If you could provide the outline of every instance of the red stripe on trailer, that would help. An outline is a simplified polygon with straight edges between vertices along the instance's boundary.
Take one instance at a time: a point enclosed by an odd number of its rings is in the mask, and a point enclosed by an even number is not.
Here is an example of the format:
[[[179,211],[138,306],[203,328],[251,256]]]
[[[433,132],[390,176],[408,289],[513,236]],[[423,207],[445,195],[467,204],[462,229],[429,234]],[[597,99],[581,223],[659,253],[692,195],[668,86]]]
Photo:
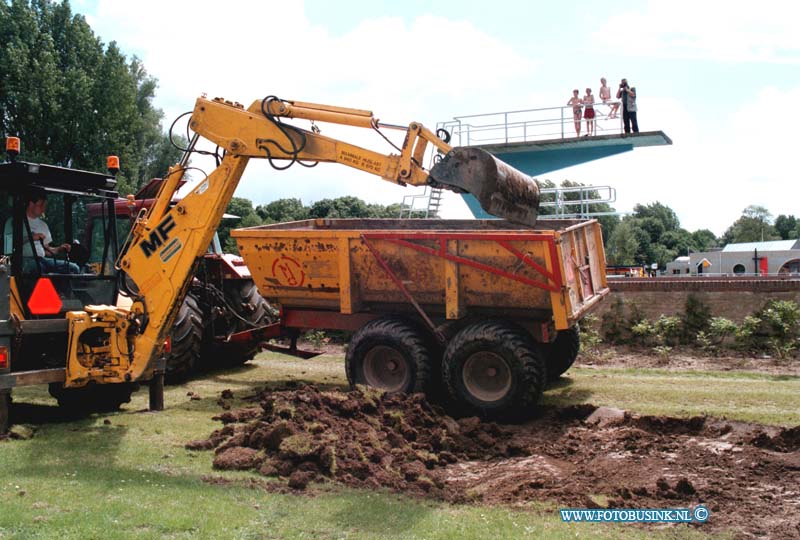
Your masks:
[[[372,253],[378,258],[376,250],[368,240],[377,239],[461,264],[531,286],[553,292],[561,291],[563,280],[560,270],[556,246],[552,236],[536,234],[488,234],[484,235],[451,233],[415,233],[365,233],[360,235]],[[511,253],[524,264],[545,277],[547,282],[537,280],[493,266],[460,256],[447,253],[445,244],[450,240],[466,240],[493,241]],[[510,241],[534,241],[545,241],[550,254],[553,271],[549,271],[509,244]],[[408,240],[438,240],[439,248],[437,249],[415,243]],[[410,296],[399,281],[388,268],[384,268],[406,297]],[[386,264],[379,260],[382,266]]]

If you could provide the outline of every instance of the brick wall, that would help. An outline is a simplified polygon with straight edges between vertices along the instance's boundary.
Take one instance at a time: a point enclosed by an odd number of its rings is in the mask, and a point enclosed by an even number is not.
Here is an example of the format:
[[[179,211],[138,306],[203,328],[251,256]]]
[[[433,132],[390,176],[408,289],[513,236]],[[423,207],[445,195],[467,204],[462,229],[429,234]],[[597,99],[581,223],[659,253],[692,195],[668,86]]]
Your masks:
[[[637,278],[609,279],[611,293],[598,308],[595,314],[601,317],[620,297],[627,307],[630,303],[635,303],[640,311],[649,319],[654,320],[663,314],[669,316],[683,313],[688,295],[694,295],[709,307],[713,316],[723,317],[739,322],[746,316],[759,309],[768,299],[792,300],[800,304],[800,279],[762,278],[684,278]]]

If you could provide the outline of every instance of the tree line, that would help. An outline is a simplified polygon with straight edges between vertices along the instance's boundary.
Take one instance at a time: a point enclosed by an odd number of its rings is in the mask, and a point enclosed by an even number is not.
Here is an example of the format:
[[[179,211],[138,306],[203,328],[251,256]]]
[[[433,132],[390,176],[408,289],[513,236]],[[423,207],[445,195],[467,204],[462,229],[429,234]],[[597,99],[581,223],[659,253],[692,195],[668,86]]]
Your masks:
[[[169,165],[176,162],[181,151],[171,144],[161,125],[163,113],[152,104],[158,82],[149,75],[138,57],[127,58],[113,41],[106,45],[97,37],[82,15],[72,13],[69,1],[55,2],[48,0],[1,0],[0,5],[0,96],[0,136],[19,136],[23,140],[20,159],[96,171],[104,171],[106,155],[119,155],[122,169],[117,177],[119,191],[124,194],[134,192],[148,179],[164,175]]]
[[[732,243],[738,243],[796,239],[800,238],[800,221],[793,215],[780,215],[773,220],[772,214],[763,206],[751,205],[744,209],[741,216],[718,238],[709,229],[702,229],[691,232],[681,227],[675,211],[656,201],[648,205],[637,204],[632,214],[620,219],[609,234],[606,244],[606,253],[609,264],[624,265],[648,265],[654,263],[663,269],[667,263],[690,252],[705,251]]]
[[[772,214],[763,206],[751,205],[744,209],[741,216],[718,238],[709,228],[690,231],[682,227],[676,213],[670,207],[658,202],[635,205],[632,214],[620,216],[608,203],[599,202],[586,205],[586,210],[591,213],[604,214],[596,217],[603,227],[603,235],[608,263],[614,265],[650,265],[655,263],[662,269],[677,257],[724,246],[730,243],[737,243],[795,239],[800,238],[800,219],[792,215],[780,215],[773,219]],[[561,183],[561,188],[591,187],[578,182],[566,180]],[[580,196],[580,192],[564,193],[563,201],[576,201]],[[552,207],[541,207],[539,214],[544,217],[553,214],[557,211]],[[542,180],[539,186],[544,189],[557,187],[553,181]],[[601,199],[598,191],[583,192],[591,199]],[[555,201],[555,196],[549,193],[541,198],[543,203]],[[566,211],[575,210],[575,206],[568,207]]]
[[[266,224],[321,218],[399,218],[401,206],[399,203],[389,205],[371,204],[351,195],[332,199],[324,199],[305,206],[299,198],[286,198],[255,206],[249,198],[234,197],[227,206],[226,213],[237,216],[238,220],[223,220],[218,230],[220,240],[226,252],[238,253],[237,247],[230,235],[230,231],[235,228],[251,227]]]

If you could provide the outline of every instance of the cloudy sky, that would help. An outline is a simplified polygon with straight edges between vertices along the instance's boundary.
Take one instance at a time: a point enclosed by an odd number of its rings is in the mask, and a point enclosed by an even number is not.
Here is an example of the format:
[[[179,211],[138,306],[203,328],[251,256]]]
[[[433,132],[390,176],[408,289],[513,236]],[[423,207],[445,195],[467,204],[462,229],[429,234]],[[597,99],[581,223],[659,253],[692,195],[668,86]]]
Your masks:
[[[438,0],[236,1],[73,0],[73,10],[83,14],[104,42],[115,40],[127,55],[138,55],[159,83],[155,104],[165,112],[165,127],[180,113],[190,110],[201,93],[247,103],[267,95],[371,110],[383,121],[399,124],[419,121],[431,127],[456,116],[564,105],[573,88],[592,87],[596,95],[601,75],[613,83],[626,76],[637,89],[641,130],[662,130],[674,140],[673,146],[641,149],[543,176],[559,184],[564,179],[617,188],[617,210],[628,211],[636,204],[658,201],[672,207],[688,230],[708,228],[720,235],[750,203],[765,206],[774,214],[799,214],[800,186],[797,161],[800,119],[800,43],[795,26],[800,15],[800,4],[793,0],[750,3],[732,1],[572,2]],[[279,173],[260,161],[250,166],[236,194],[260,203],[295,196],[308,203],[327,197],[354,195],[388,205],[417,190],[392,185],[342,166],[323,164],[311,170],[298,167]],[[445,217],[465,217],[466,208],[457,197],[447,197]],[[361,140],[367,134],[355,134],[355,142],[389,153],[386,143]],[[323,134],[338,136],[340,132],[323,126]]]

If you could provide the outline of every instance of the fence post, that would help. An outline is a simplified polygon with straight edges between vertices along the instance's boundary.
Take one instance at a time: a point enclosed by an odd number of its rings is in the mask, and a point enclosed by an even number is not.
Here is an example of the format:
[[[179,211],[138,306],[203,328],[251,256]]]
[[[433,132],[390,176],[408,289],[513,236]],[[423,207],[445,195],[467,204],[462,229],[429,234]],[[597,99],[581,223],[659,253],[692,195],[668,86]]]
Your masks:
[[[561,112],[561,139],[565,138],[564,137],[564,109],[562,106],[560,110]]]

